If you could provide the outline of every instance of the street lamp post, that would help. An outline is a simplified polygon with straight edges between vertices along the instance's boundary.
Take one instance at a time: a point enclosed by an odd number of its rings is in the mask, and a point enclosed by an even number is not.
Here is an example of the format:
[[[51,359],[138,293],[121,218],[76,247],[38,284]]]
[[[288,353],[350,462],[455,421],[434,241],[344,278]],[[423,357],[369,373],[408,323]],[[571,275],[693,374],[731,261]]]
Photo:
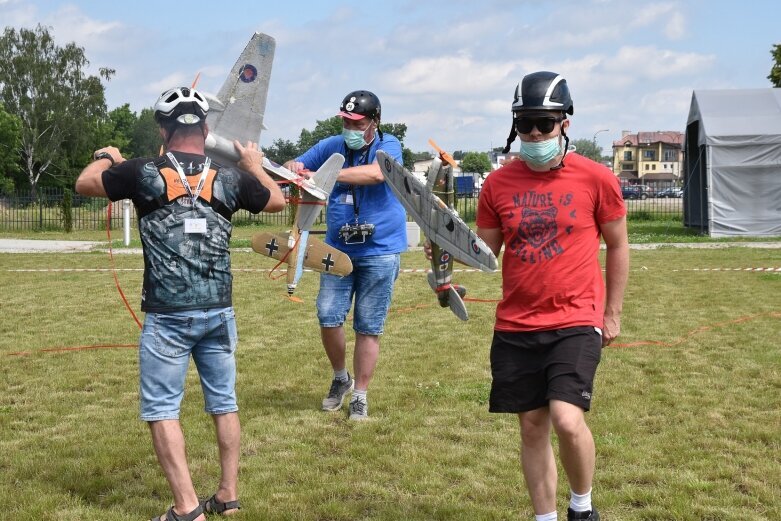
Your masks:
[[[592,141],[595,149],[595,153],[596,153],[598,149],[596,139],[598,134],[602,132],[609,132],[609,129],[602,129],[600,130],[599,130],[594,133]],[[597,161],[601,162],[601,157],[594,159]]]

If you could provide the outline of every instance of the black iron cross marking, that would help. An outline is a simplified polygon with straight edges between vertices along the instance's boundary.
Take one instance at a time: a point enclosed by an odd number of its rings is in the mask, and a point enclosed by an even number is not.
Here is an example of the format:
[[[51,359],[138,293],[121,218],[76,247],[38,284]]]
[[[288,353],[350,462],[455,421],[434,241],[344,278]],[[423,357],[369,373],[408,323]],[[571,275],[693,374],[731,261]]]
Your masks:
[[[331,267],[333,267],[335,263],[332,259],[332,254],[328,252],[327,256],[322,259],[321,263],[325,266],[325,270],[326,272],[330,271]]]
[[[265,245],[269,253],[269,256],[273,256],[274,252],[280,249],[275,238],[272,238],[270,242]]]

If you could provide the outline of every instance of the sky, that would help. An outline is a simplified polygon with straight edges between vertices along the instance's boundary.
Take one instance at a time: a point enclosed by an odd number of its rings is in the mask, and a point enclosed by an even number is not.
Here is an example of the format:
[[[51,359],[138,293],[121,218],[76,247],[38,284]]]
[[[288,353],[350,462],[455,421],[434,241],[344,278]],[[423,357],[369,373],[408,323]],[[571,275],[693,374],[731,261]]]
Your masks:
[[[694,89],[770,88],[771,48],[781,41],[781,3],[776,0],[547,0],[385,0],[381,2],[346,2],[337,0],[213,1],[0,0],[0,27],[49,27],[58,45],[74,42],[85,49],[91,75],[103,66],[117,70],[105,89],[109,109],[128,103],[134,112],[152,106],[163,89],[188,84],[200,73],[197,89],[216,94],[253,32],[262,32],[276,38],[276,52],[272,70],[261,147],[280,139],[296,142],[302,129],[313,129],[317,121],[334,116],[343,97],[352,90],[370,90],[381,98],[384,122],[407,124],[405,146],[416,152],[433,151],[427,142],[430,137],[448,151],[486,151],[504,145],[512,123],[510,108],[515,88],[525,74],[541,70],[554,71],[566,77],[576,108],[569,131],[570,139],[594,139],[607,155],[624,131],[684,131]]]

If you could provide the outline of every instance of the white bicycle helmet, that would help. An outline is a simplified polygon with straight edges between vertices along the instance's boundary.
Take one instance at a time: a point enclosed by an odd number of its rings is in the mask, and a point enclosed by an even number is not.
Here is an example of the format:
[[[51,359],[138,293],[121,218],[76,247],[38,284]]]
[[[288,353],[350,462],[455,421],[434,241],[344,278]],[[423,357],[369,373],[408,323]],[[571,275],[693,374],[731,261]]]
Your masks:
[[[177,122],[175,123],[186,125],[195,125],[205,120],[209,105],[204,96],[194,89],[183,87],[166,90],[158,99],[154,106],[154,115],[155,119],[159,124]]]

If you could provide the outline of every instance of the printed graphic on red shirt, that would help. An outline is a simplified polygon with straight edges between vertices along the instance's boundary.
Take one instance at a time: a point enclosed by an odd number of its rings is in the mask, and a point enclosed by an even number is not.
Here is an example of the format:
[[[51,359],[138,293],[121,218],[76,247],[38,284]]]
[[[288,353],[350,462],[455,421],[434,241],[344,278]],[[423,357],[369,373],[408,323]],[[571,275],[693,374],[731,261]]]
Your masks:
[[[572,206],[573,194],[569,193],[556,197],[553,192],[539,193],[532,190],[524,193],[517,193],[513,195],[514,209],[502,220],[510,226],[510,239],[507,244],[509,252],[522,262],[530,264],[536,264],[544,262],[564,253],[565,249],[557,239],[559,231],[559,219],[561,219],[565,233],[570,234],[573,228],[576,212],[573,208],[567,215],[567,207]]]

